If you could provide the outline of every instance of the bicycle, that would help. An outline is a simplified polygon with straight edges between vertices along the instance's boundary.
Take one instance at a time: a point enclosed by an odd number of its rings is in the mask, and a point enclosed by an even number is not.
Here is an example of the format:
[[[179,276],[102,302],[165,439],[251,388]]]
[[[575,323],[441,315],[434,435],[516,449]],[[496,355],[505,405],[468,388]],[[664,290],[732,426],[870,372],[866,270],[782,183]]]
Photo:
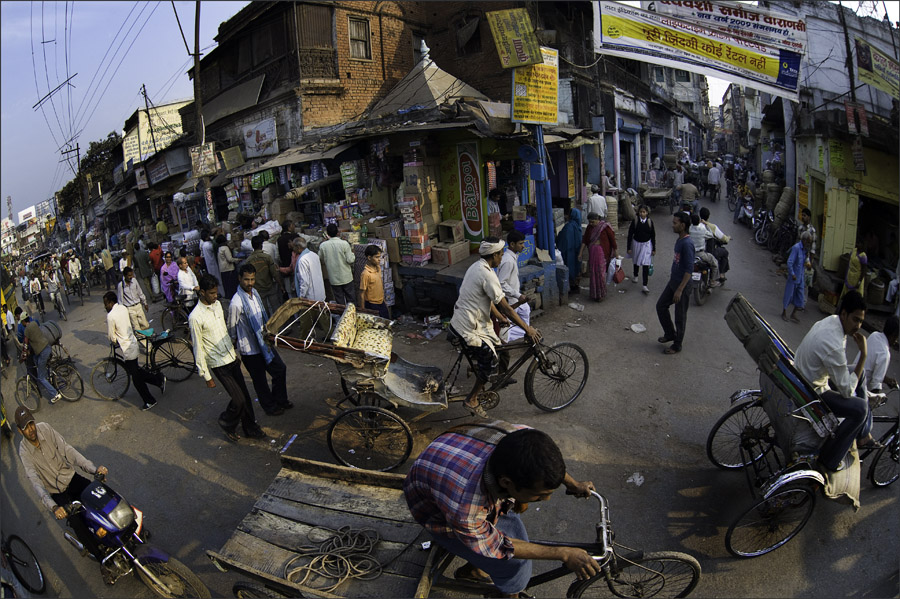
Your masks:
[[[65,321],[67,321],[67,311],[64,304],[62,300],[62,291],[61,289],[58,291],[50,293],[53,296],[54,306],[58,313],[61,318]]]
[[[70,402],[75,402],[80,400],[84,392],[84,384],[83,379],[70,360],[60,360],[51,355],[47,365],[49,372],[49,382],[60,394],[62,398]],[[33,412],[39,411],[42,397],[42,388],[37,379],[36,372],[26,371],[25,375],[19,378],[16,383],[15,397],[18,404],[27,408]]]
[[[767,240],[767,249],[772,252],[784,257],[788,255],[792,247],[796,242],[798,226],[795,220],[791,218],[785,220],[779,228],[771,233]]]
[[[606,594],[594,585],[605,585],[613,596],[629,598],[658,597],[686,597],[696,588],[701,576],[701,568],[699,562],[691,556],[681,552],[667,551],[645,553],[615,542],[608,516],[609,512],[607,500],[597,492],[592,491],[590,495],[599,501],[600,520],[596,525],[596,542],[582,542],[529,541],[538,545],[575,547],[587,551],[598,564],[602,571],[588,580],[574,580],[566,592],[567,598]],[[456,556],[442,549],[437,549],[430,558],[432,587],[455,591],[477,596],[496,592],[495,586],[485,583],[445,578],[443,574]],[[533,576],[526,585],[526,590],[573,574],[565,565]]]
[[[168,331],[174,331],[185,336],[189,331],[189,327],[188,316],[189,312],[183,295],[179,295],[174,302],[166,302],[166,305],[160,317],[161,323],[164,329]]]
[[[0,555],[2,555],[3,568],[9,567],[16,578],[26,590],[39,595],[44,593],[46,589],[46,583],[40,563],[26,542],[17,535],[9,535],[0,545]]]
[[[143,331],[135,331],[135,335],[142,344],[149,343],[148,351],[144,352],[144,367],[152,373],[160,372],[170,381],[180,382],[188,379],[196,370],[192,345],[185,339],[169,335],[169,330],[154,334],[153,329]],[[118,352],[118,345],[110,344],[111,350],[108,358],[103,359],[94,366],[91,373],[91,384],[94,391],[100,398],[110,401],[115,401],[123,397],[130,385],[131,378],[126,369],[124,359]]]

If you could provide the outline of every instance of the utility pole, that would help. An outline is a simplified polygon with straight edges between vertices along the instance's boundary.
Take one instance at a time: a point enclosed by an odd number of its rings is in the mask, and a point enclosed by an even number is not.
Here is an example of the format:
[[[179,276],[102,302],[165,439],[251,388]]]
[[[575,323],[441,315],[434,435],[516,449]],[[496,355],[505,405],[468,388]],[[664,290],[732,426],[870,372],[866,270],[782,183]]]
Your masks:
[[[150,131],[151,139],[154,150],[155,155],[158,151],[155,141],[155,138],[153,125],[149,110],[149,103],[146,91],[146,87],[145,84],[142,84],[142,93],[144,97],[145,101],[145,105],[148,122],[148,127]]]
[[[202,109],[200,75],[200,22],[201,0],[196,0],[195,21],[194,51],[193,55],[194,59],[194,75],[193,79],[194,87],[194,98],[196,119],[197,137],[197,143],[202,146],[205,141],[205,128],[202,113]],[[207,207],[207,220],[211,226],[215,221],[215,216],[212,201],[211,191],[209,187],[210,180],[208,176],[203,176],[200,180],[206,197]]]

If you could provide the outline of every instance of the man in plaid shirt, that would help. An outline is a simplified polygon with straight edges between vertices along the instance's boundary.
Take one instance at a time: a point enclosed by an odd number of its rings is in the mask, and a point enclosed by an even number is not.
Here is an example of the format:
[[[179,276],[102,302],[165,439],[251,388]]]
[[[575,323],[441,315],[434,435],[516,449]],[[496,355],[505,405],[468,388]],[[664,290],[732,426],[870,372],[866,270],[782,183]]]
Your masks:
[[[530,428],[497,421],[482,425],[465,425],[454,428],[435,439],[415,461],[405,480],[403,491],[413,518],[432,534],[434,541],[450,552],[467,560],[468,564],[456,571],[456,578],[493,583],[504,596],[516,597],[526,588],[532,569],[531,559],[560,560],[582,580],[599,573],[599,567],[586,551],[571,547],[550,547],[529,543],[526,530],[518,514],[526,510],[529,502],[547,500],[559,485],[565,485],[567,494],[586,498],[594,488],[592,482],[578,482],[567,473],[560,450],[547,434]]]

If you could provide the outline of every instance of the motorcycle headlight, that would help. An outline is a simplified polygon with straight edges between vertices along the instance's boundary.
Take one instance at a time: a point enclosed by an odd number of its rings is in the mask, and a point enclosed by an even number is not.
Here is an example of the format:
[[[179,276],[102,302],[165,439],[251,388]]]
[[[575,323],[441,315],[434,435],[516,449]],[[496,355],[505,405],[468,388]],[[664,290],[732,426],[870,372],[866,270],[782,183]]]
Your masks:
[[[131,525],[134,520],[134,513],[129,504],[125,501],[120,501],[118,505],[111,511],[108,517],[110,521],[120,529],[123,529]]]

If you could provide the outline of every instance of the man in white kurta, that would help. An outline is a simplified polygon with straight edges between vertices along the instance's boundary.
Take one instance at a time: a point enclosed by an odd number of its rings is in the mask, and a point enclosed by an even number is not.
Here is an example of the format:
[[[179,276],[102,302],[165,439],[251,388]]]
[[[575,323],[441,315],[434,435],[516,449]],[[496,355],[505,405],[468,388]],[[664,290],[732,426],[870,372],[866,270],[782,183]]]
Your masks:
[[[315,301],[325,301],[326,297],[323,277],[320,260],[317,254],[305,247],[306,241],[301,237],[292,242],[301,245],[303,249],[297,260],[295,267],[295,286],[297,297],[309,299]]]
[[[507,301],[526,324],[530,324],[530,306],[527,302],[527,296],[520,294],[520,285],[517,254],[524,250],[525,240],[524,234],[514,229],[507,236],[507,247],[504,251],[500,266],[497,267],[497,275]],[[524,330],[517,326],[513,326],[507,332],[505,341],[514,341],[520,339],[525,335]]]

